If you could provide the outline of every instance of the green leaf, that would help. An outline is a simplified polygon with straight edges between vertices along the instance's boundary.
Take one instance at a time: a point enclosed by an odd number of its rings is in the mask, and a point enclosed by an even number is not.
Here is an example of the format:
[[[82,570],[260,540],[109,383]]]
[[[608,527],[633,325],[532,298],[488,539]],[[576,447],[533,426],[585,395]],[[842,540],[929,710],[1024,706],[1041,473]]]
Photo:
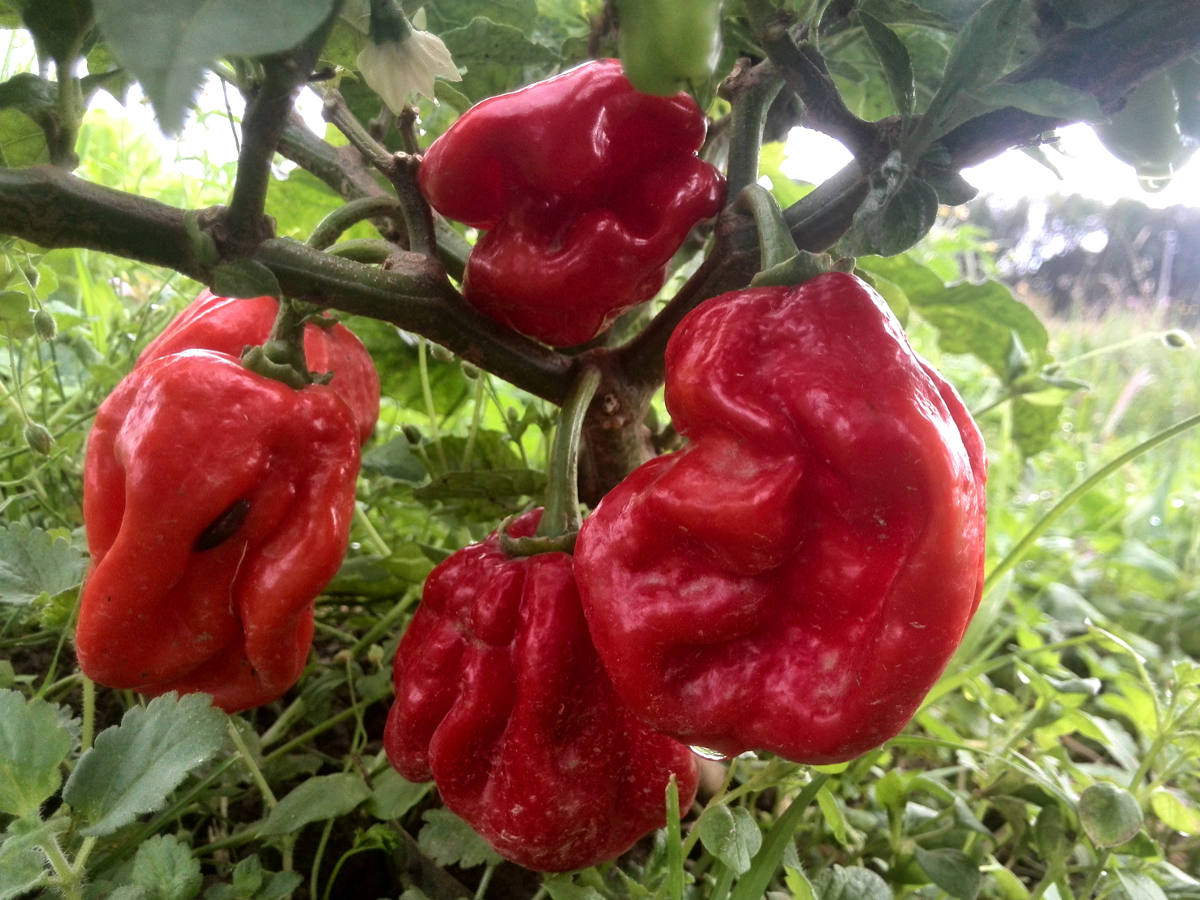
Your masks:
[[[40,847],[53,840],[68,827],[69,823],[65,817],[55,817],[47,821],[33,820],[14,820],[0,837],[0,900],[13,900],[24,897],[41,883],[49,875],[46,858]]]
[[[92,0],[25,0],[21,5],[22,17],[25,25],[33,35],[39,50],[64,63],[64,68],[69,68],[78,53],[83,37],[92,25]]]
[[[1143,815],[1136,799],[1126,790],[1109,782],[1098,782],[1090,785],[1081,793],[1079,800],[1079,814],[1082,827],[1092,841],[1099,847],[1113,847],[1131,840],[1139,831],[1143,822]]]
[[[142,814],[157,811],[188,774],[218,753],[225,745],[226,714],[211,705],[211,698],[201,693],[179,697],[173,692],[154,699],[146,706],[129,709],[119,725],[105,729],[96,738],[94,746],[84,754],[66,784],[62,797],[89,823],[83,834],[102,836],[114,832]]]
[[[213,269],[210,287],[214,293],[223,296],[246,298],[265,296],[280,297],[282,292],[274,274],[270,269],[258,262],[247,259],[241,259],[221,264]]]
[[[16,74],[4,82],[0,82],[0,108],[13,108],[34,117],[56,108],[58,93],[56,84],[28,71]]]
[[[750,869],[753,856],[758,852],[762,843],[762,834],[752,815],[744,808],[719,805],[707,808],[698,820],[699,838],[706,849],[736,874],[742,874]]]
[[[424,825],[419,833],[418,842],[420,850],[440,865],[457,865],[463,868],[471,868],[482,864],[496,865],[502,860],[489,845],[464,821],[449,810],[439,808],[426,811],[423,815]]]
[[[1051,79],[1036,79],[1023,82],[998,82],[981,89],[976,95],[984,108],[993,109],[1012,107],[1040,116],[1071,121],[1101,122],[1107,120],[1096,97],[1092,94]]]
[[[296,46],[322,22],[332,9],[333,0],[259,0],[253,3],[228,0],[95,0],[96,16],[100,28],[119,61],[137,77],[151,101],[163,130],[172,134],[182,126],[186,111],[203,78],[204,70],[221,56],[254,57],[284,51]]]
[[[44,595],[53,596],[75,588],[80,584],[87,567],[87,557],[65,539],[20,523],[14,523],[0,527],[0,603],[27,604]]]
[[[265,872],[257,854],[253,854],[240,860],[234,867],[232,873],[231,884],[211,886],[205,893],[205,900],[285,900],[290,897],[303,881],[303,877],[296,871],[276,872]]]
[[[412,446],[404,435],[400,435],[380,445],[372,447],[363,455],[362,466],[365,471],[377,473],[392,478],[414,484],[418,484],[424,481],[428,474],[422,461],[412,450]]]
[[[354,773],[339,773],[309,778],[281,799],[271,811],[265,823],[259,830],[259,835],[265,837],[289,834],[299,830],[310,823],[339,817],[347,814],[369,797],[370,792],[360,776]]]
[[[187,900],[198,895],[202,886],[201,867],[186,844],[174,835],[166,834],[151,836],[140,845],[133,861],[131,883],[143,889],[142,896],[149,900]]]
[[[0,322],[5,323],[3,333],[14,340],[19,340],[30,337],[34,334],[34,329],[29,297],[24,292],[10,291],[0,291]]]
[[[1152,794],[1150,801],[1151,808],[1156,816],[1168,827],[1185,835],[1193,835],[1200,834],[1200,811],[1186,796],[1166,788],[1160,788]]]
[[[938,208],[938,197],[933,188],[921,179],[911,175],[903,164],[898,153],[894,152],[871,179],[871,188],[854,216],[851,227],[838,246],[842,255],[855,256],[870,254],[894,256],[913,246],[927,234],[935,222]]]
[[[930,107],[929,114],[934,114],[951,98],[978,85],[996,80],[1002,73],[1007,64],[1018,32],[1022,0],[989,0],[972,15],[961,31],[946,66],[942,84]]]
[[[523,80],[523,72],[526,67],[545,67],[556,61],[557,57],[550,49],[529,40],[527,24],[515,25],[499,23],[477,15],[466,25],[443,32],[441,36],[457,64],[466,68],[459,90],[474,102],[519,87]]]
[[[44,132],[38,124],[22,112],[14,109],[0,110],[0,163],[10,167],[25,167],[47,162],[49,158],[49,152]]]
[[[425,797],[433,788],[432,782],[416,783],[407,781],[392,768],[388,768],[375,777],[373,789],[369,798],[367,808],[374,817],[383,820],[399,819]]]
[[[1117,877],[1126,895],[1126,900],[1168,900],[1167,895],[1159,885],[1147,874],[1117,870]]]
[[[41,804],[57,790],[61,782],[60,767],[68,756],[72,743],[72,737],[63,726],[58,708],[38,698],[26,700],[22,694],[11,690],[0,690],[0,812],[20,817],[28,816],[37,812]]]
[[[1017,336],[1030,359],[1031,368],[1039,368],[1046,362],[1049,335],[1036,313],[1015,298],[1007,286],[994,280],[946,285],[932,270],[909,258],[867,259],[859,258],[858,265],[870,273],[882,275],[903,290],[912,307],[939,330],[939,347],[949,353],[968,353],[980,359],[1004,380],[1009,374],[1013,334]]]
[[[912,63],[906,46],[897,34],[872,15],[860,9],[856,14],[883,69],[893,101],[899,114],[906,117],[912,114],[915,99],[915,83]]]
[[[547,476],[542,472],[530,469],[508,469],[510,470],[452,471],[413,491],[414,498],[423,503],[456,499],[486,500],[496,502],[508,499],[539,495],[545,486]]]
[[[836,841],[844,846],[849,845],[848,827],[845,816],[828,786],[824,786],[817,794],[817,801],[826,823],[829,827]]]
[[[982,880],[978,867],[966,854],[959,850],[951,848],[943,848],[927,850],[917,846],[915,854],[918,864],[934,883],[952,897],[962,900],[975,900],[981,888]]]
[[[604,895],[597,891],[594,887],[576,884],[573,878],[568,875],[559,875],[544,880],[543,885],[552,900],[605,900]]]
[[[894,896],[886,881],[873,871],[860,867],[845,867],[835,864],[830,868],[822,871],[814,881],[817,895],[822,900],[893,900]]]

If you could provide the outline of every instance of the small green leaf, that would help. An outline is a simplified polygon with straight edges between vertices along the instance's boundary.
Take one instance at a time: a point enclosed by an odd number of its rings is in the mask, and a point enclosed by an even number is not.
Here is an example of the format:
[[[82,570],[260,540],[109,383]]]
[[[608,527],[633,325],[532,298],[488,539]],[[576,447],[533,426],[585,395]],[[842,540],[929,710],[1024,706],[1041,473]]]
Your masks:
[[[898,113],[902,116],[911,116],[915,99],[915,86],[913,66],[907,48],[898,35],[873,15],[860,9],[855,14],[881,64]]]
[[[1167,895],[1161,887],[1148,875],[1143,873],[1118,870],[1117,875],[1126,896],[1126,900],[1168,900]]]
[[[130,708],[119,725],[105,729],[96,738],[94,746],[83,755],[64,788],[63,797],[89,823],[82,834],[102,836],[114,832],[142,814],[158,810],[187,775],[219,752],[226,744],[226,717],[205,694],[190,694],[179,698],[173,691],[151,701],[147,706]]]
[[[346,815],[364,801],[371,793],[359,775],[352,773],[338,773],[309,778],[281,799],[271,811],[265,823],[259,830],[259,836],[266,837],[290,834],[313,822],[322,821]]]
[[[698,826],[700,839],[706,849],[736,874],[743,874],[750,869],[752,859],[762,845],[762,834],[752,815],[744,808],[718,805],[707,808],[699,819]]]
[[[984,109],[1013,107],[1035,115],[1068,121],[1103,122],[1106,118],[1093,94],[1076,89],[1060,82],[1047,79],[1035,79],[1030,81],[1018,82],[999,81],[979,90],[976,95]]]
[[[962,851],[951,848],[941,848],[933,850],[926,850],[917,846],[915,853],[918,864],[934,883],[952,897],[962,900],[975,900],[981,888],[982,878],[977,865]]]
[[[432,790],[433,782],[417,783],[409,782],[399,775],[394,769],[388,768],[374,778],[374,783],[367,807],[371,814],[381,820],[399,819],[424,798]]]
[[[26,896],[47,878],[49,874],[45,856],[40,847],[56,839],[70,824],[65,817],[54,817],[47,821],[35,819],[15,819],[0,837],[0,900],[12,900]]]
[[[828,786],[823,786],[817,795],[817,801],[825,821],[837,842],[845,846],[849,844],[848,827],[845,816]]]
[[[362,466],[364,470],[414,484],[419,484],[427,478],[427,472],[423,463],[413,451],[411,442],[402,435],[371,448],[363,455]]]
[[[927,234],[935,222],[938,208],[938,197],[933,188],[921,179],[911,175],[901,161],[898,153],[893,153],[871,180],[871,187],[864,201],[856,212],[850,229],[837,246],[841,254],[851,256],[874,254],[882,256],[894,256],[913,246]]]
[[[568,875],[562,875],[544,879],[543,885],[552,900],[604,900],[604,895],[597,891],[594,887],[576,884],[572,877]]]
[[[1088,786],[1080,795],[1079,804],[1080,822],[1088,836],[1098,847],[1112,847],[1125,843],[1134,837],[1142,826],[1143,816],[1136,799],[1126,790],[1109,782],[1098,782]]]
[[[18,291],[0,291],[0,323],[4,323],[0,331],[7,336],[19,340],[34,335],[34,330],[29,298],[23,293]]]
[[[150,837],[140,845],[133,861],[131,877],[132,883],[143,890],[142,896],[149,900],[188,900],[198,895],[202,886],[201,867],[188,846],[175,835],[161,834]]]
[[[87,566],[87,557],[65,538],[53,536],[48,532],[19,523],[14,523],[0,527],[0,603],[27,604],[44,595],[53,596],[75,588],[80,584]]]
[[[425,823],[418,836],[419,849],[440,865],[457,865],[463,868],[471,868],[482,864],[495,865],[502,860],[489,845],[464,821],[449,810],[439,808],[426,811],[423,816]]]
[[[42,803],[57,790],[61,782],[60,767],[70,753],[72,737],[63,726],[59,709],[45,701],[37,698],[26,700],[22,694],[11,690],[0,690],[0,812],[21,818],[36,813]]]
[[[221,296],[248,298],[264,296],[281,297],[281,289],[273,272],[263,264],[247,259],[242,259],[218,265],[213,269],[210,286],[213,292]]]

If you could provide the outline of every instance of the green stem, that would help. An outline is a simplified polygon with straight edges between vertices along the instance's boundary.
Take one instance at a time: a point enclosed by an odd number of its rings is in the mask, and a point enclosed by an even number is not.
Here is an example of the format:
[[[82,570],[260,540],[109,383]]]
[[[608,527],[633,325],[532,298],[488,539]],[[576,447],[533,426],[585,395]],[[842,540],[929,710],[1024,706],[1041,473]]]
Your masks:
[[[96,697],[95,682],[85,675],[81,675],[83,692],[82,705],[82,719],[80,743],[82,752],[85,752],[92,747],[94,738],[95,720],[95,701]]]
[[[740,81],[733,85],[730,146],[727,170],[727,188],[729,196],[733,196],[758,179],[761,142],[769,108],[784,83],[770,64],[766,62],[743,73]]]
[[[669,900],[683,900],[685,887],[680,808],[677,781],[673,773],[669,780],[666,796],[667,816],[667,830],[666,847],[668,871],[668,880],[667,887]]]
[[[551,450],[548,477],[548,489],[545,507],[536,535],[540,537],[555,537],[577,531],[581,524],[577,475],[580,444],[580,434],[584,418],[601,380],[601,372],[596,366],[587,365],[579,374],[561,408]]]
[[[67,900],[83,900],[83,886],[81,877],[75,871],[59,846],[56,836],[52,835],[41,847],[54,872],[63,896]]]
[[[265,801],[268,809],[273,809],[277,804],[277,798],[258,765],[232,719],[228,722],[228,730],[238,752]]]
[[[438,411],[433,397],[427,358],[428,352],[427,348],[428,342],[424,339],[420,339],[418,345],[418,367],[423,399],[427,416],[429,420],[430,436],[443,472],[449,470],[446,456],[440,440],[440,429],[438,421]]]
[[[1043,516],[1010,550],[985,578],[983,592],[985,597],[1006,573],[1015,566],[1049,527],[1083,496],[1107,477],[1150,450],[1200,425],[1200,414],[1195,414],[1159,432],[1103,466],[1070,491]]]
[[[316,249],[326,250],[347,230],[359,222],[374,218],[393,218],[401,215],[402,210],[398,201],[394,198],[385,195],[364,197],[352,200],[331,212],[320,221],[308,239],[307,245]]]
[[[395,246],[384,239],[359,238],[338,242],[326,250],[329,255],[366,264],[380,264],[389,258],[396,250]]]

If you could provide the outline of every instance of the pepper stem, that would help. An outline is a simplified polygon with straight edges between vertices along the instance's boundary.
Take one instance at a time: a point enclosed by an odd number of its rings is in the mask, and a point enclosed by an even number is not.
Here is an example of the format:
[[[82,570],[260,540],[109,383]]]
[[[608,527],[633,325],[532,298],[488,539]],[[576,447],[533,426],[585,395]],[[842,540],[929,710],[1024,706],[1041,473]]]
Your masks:
[[[370,0],[369,35],[374,44],[380,44],[392,42],[401,43],[411,35],[412,26],[402,9],[394,0]]]
[[[573,384],[560,410],[552,445],[548,471],[548,489],[545,508],[536,533],[540,537],[554,537],[578,531],[582,521],[580,514],[577,476],[581,430],[585,415],[600,383],[601,373],[597,367],[589,365],[584,367]]]
[[[739,194],[735,203],[753,217],[758,233],[760,248],[760,270],[750,283],[756,287],[774,285],[792,286],[803,282],[835,268],[835,262],[829,254],[814,254],[798,248],[777,202],[772,194],[760,185],[753,183],[746,186]]]
[[[282,382],[297,390],[313,383],[322,382],[322,378],[308,370],[304,349],[304,331],[307,317],[292,300],[286,297],[279,300],[279,309],[267,340],[262,346],[249,346],[244,349],[241,358],[243,366],[257,373]]]

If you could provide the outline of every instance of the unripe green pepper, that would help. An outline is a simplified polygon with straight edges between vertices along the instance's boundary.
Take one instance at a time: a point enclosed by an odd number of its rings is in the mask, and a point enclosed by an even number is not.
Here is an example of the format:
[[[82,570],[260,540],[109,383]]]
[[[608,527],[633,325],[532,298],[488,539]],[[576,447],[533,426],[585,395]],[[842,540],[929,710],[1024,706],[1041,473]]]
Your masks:
[[[1138,85],[1127,95],[1125,105],[1111,116],[1111,122],[1096,127],[1096,132],[1107,149],[1119,159],[1133,166],[1144,181],[1167,180],[1189,157],[1193,149],[1180,133],[1175,88],[1168,73],[1162,73]]]
[[[616,0],[619,17],[619,54],[626,77],[640,92],[668,96],[710,78],[715,70],[721,52],[721,0]]]

